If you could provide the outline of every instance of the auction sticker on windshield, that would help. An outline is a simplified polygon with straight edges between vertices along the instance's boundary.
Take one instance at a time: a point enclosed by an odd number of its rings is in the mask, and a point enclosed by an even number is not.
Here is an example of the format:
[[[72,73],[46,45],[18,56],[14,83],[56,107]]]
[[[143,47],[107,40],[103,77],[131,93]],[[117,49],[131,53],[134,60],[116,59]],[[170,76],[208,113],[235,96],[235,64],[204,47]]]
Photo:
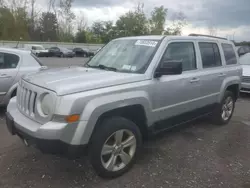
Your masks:
[[[156,41],[142,40],[137,40],[135,44],[136,45],[146,46],[153,47],[157,47],[155,46],[159,43]]]

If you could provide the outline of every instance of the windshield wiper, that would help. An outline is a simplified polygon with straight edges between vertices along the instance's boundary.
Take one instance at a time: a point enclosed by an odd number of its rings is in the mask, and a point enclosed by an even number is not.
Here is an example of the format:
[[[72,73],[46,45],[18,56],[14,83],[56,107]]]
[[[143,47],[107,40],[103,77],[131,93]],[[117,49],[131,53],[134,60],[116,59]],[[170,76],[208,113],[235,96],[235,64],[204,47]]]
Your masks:
[[[96,68],[104,70],[115,71],[116,73],[117,69],[113,67],[109,67],[101,64],[97,66],[94,66],[87,64],[84,65],[91,68]]]

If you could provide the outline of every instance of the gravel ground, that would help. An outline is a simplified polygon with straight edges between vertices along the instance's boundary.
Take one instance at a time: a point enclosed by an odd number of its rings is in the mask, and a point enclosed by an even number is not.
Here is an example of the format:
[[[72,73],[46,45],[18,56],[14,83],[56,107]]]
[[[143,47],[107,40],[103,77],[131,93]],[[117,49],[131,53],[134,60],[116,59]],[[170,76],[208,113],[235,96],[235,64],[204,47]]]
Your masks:
[[[250,95],[243,95],[237,102],[236,109],[234,116],[229,124],[225,126],[217,126],[210,124],[208,120],[203,119],[161,134],[145,143],[140,158],[132,170],[121,177],[113,180],[105,180],[96,176],[86,157],[75,160],[69,160],[65,158],[49,155],[45,155],[34,148],[26,148],[19,138],[10,136],[6,129],[4,118],[4,109],[0,109],[0,188],[50,188],[113,188],[128,187],[181,188],[179,187],[205,188],[209,187],[216,188],[250,188],[250,114],[249,110],[250,104]],[[82,59],[78,58],[71,62],[71,64],[78,64]],[[60,64],[59,59],[54,59]]]

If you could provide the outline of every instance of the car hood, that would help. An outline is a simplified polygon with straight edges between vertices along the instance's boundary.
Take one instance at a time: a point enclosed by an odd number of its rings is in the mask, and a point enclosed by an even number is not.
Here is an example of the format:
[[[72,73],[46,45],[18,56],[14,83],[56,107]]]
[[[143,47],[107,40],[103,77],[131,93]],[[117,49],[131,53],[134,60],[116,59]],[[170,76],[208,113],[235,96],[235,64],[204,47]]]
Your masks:
[[[68,68],[53,69],[45,70],[38,73],[34,73],[24,76],[23,79],[28,82],[41,87],[54,91],[59,95],[64,95],[91,90],[101,88],[117,85],[135,82],[146,80],[146,76],[142,74],[122,73],[102,70],[82,67],[66,67]]]
[[[250,65],[242,65],[243,71],[243,76],[250,76]]]

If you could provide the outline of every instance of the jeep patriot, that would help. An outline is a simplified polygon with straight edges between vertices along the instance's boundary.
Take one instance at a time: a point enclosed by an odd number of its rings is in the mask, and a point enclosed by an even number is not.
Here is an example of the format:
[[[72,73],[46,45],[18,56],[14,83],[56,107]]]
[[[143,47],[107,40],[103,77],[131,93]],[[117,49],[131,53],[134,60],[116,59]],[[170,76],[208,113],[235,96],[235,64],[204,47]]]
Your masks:
[[[112,40],[93,57],[88,63],[81,67],[71,67],[47,70],[40,72],[23,76],[18,85],[17,96],[12,98],[7,108],[6,119],[8,130],[13,135],[18,135],[26,145],[34,145],[44,152],[77,156],[84,151],[88,153],[92,166],[100,177],[113,178],[121,175],[130,169],[138,156],[143,139],[147,137],[148,133],[155,133],[190,121],[208,114],[212,121],[219,125],[227,124],[232,117],[236,101],[238,97],[241,83],[242,69],[238,62],[234,43],[222,38],[197,35],[187,36],[151,36],[129,37]]]

